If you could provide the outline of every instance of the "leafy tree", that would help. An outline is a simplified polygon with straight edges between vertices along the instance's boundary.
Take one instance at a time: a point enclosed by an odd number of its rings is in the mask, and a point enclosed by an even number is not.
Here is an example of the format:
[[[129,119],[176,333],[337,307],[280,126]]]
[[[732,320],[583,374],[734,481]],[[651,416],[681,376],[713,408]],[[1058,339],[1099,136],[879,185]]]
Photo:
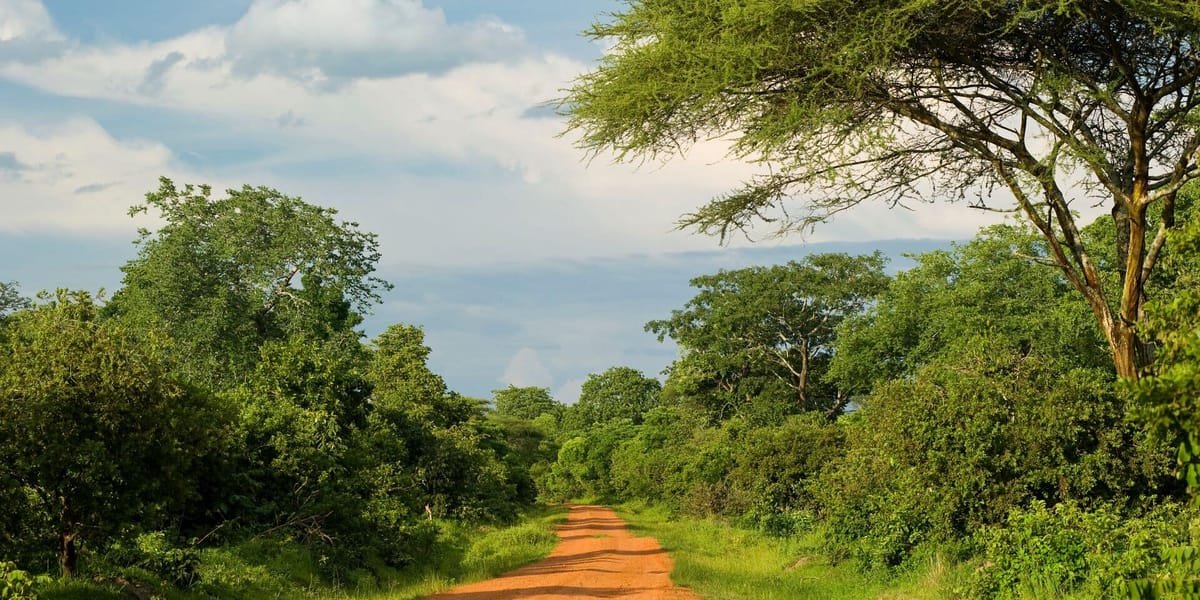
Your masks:
[[[553,399],[548,388],[530,387],[518,387],[510,385],[506,388],[493,391],[494,399],[494,410],[497,415],[528,420],[533,420],[544,414],[552,414],[562,411],[562,405]]]
[[[888,278],[883,272],[885,258],[878,254],[854,257],[843,254],[810,255],[801,261],[770,267],[753,267],[694,278],[691,283],[701,291],[680,310],[673,311],[670,319],[650,322],[645,327],[663,339],[670,337],[680,345],[685,355],[671,369],[671,378],[691,381],[688,386],[698,394],[710,389],[720,404],[750,403],[773,386],[784,389],[794,410],[838,413],[850,399],[842,390],[820,385],[830,357],[837,325],[846,318],[863,310],[869,301],[887,286]]]
[[[296,336],[283,340],[270,340],[261,345],[258,363],[243,383],[223,394],[240,412],[237,453],[242,455],[232,487],[216,500],[226,506],[238,500],[244,505],[232,507],[226,518],[239,517],[266,527],[286,526],[313,539],[332,539],[327,521],[349,518],[346,511],[354,511],[350,466],[354,449],[354,435],[366,422],[370,389],[365,377],[367,355],[355,333],[333,340],[317,340]]]
[[[447,515],[476,519],[512,515],[517,503],[517,486],[503,460],[502,434],[487,426],[483,404],[448,390],[442,378],[428,369],[427,360],[430,352],[418,327],[394,324],[375,340],[375,350],[367,373],[374,390],[370,399],[376,413],[375,424],[403,440],[404,463],[410,473],[399,474],[405,481],[410,477],[417,490],[416,502],[439,516]],[[379,467],[390,472],[395,468],[384,461]]]
[[[169,357],[169,341],[158,335],[136,333],[116,322],[98,320],[98,308],[89,294],[60,292],[51,301],[14,317],[0,353],[0,481],[13,482],[27,490],[29,499],[46,515],[58,544],[61,567],[65,576],[76,574],[78,541],[98,543],[117,532],[134,525],[159,526],[163,512],[190,494],[189,465],[210,450],[210,435],[220,421],[208,400],[179,382]]]
[[[597,70],[581,77],[561,102],[583,147],[594,153],[613,149],[619,158],[650,158],[682,152],[699,139],[733,138],[732,154],[768,164],[771,170],[683,219],[683,224],[724,236],[760,221],[774,222],[780,232],[806,228],[859,203],[876,200],[896,205],[929,197],[978,195],[978,206],[989,209],[985,197],[997,185],[1013,195],[1017,209],[1039,232],[1047,244],[1046,260],[1085,298],[1106,339],[1119,375],[1134,378],[1146,358],[1134,325],[1142,320],[1143,283],[1154,273],[1169,230],[1176,226],[1175,203],[1180,187],[1198,176],[1196,110],[1200,103],[1200,6],[1190,0],[1030,0],[1023,1],[957,0],[944,2],[809,0],[632,0],[627,8],[587,33],[614,46]],[[1112,209],[1120,282],[1107,285],[1097,270],[1096,248],[1086,243],[1071,207],[1101,199]],[[1160,215],[1158,230],[1148,228],[1151,211]],[[787,202],[796,193],[805,198],[798,209]]]
[[[658,380],[646,377],[638,370],[628,367],[613,367],[600,374],[591,374],[582,386],[580,397],[573,410],[578,411],[585,426],[617,419],[627,419],[636,425],[641,423],[643,414],[658,404],[658,398],[662,386]]]
[[[0,320],[2,320],[9,314],[18,310],[24,309],[30,306],[29,300],[20,295],[15,282],[0,282]]]
[[[1171,235],[1172,251],[1166,258],[1166,267],[1177,276],[1172,289],[1148,305],[1147,333],[1155,342],[1157,355],[1147,377],[1130,386],[1136,414],[1160,436],[1177,448],[1180,472],[1194,498],[1200,498],[1200,383],[1200,222],[1193,222]]]
[[[299,333],[317,337],[350,329],[360,321],[355,311],[363,311],[379,299],[378,292],[389,284],[371,275],[380,256],[375,235],[359,231],[357,224],[334,221],[335,210],[315,206],[265,187],[227,190],[227,197],[216,199],[208,186],[178,188],[164,177],[158,190],[147,194],[145,202],[130,209],[131,214],[156,212],[165,223],[157,232],[140,230],[138,257],[124,266],[124,287],[114,297],[108,310],[138,324],[164,329],[179,340],[188,378],[216,389],[234,385],[252,370],[263,342]]]
[[[552,498],[562,500],[589,497],[609,498],[614,492],[610,468],[613,454],[621,444],[635,435],[637,429],[627,420],[620,419],[603,423],[565,441],[559,450],[557,459],[552,465],[544,486]]]
[[[1047,252],[1045,241],[1023,226],[1003,225],[984,228],[973,240],[944,251],[928,252],[914,257],[918,265],[898,274],[870,308],[841,322],[828,377],[841,388],[864,394],[875,384],[897,378],[910,377],[933,359],[951,357],[964,351],[961,345],[983,335],[1007,340],[1028,352],[1037,351],[1060,357],[1066,365],[1103,368],[1110,363],[1102,337],[1086,306],[1057,271],[1034,263]]]

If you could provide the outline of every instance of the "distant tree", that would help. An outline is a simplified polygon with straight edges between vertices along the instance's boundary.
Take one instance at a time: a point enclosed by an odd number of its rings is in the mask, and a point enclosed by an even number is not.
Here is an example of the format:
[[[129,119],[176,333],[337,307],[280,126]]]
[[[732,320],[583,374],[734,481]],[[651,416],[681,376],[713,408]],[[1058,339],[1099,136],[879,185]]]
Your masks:
[[[209,435],[218,419],[207,399],[181,384],[175,375],[166,339],[152,334],[136,333],[115,322],[97,320],[98,308],[89,294],[60,292],[50,302],[18,314],[9,325],[5,342],[0,348],[0,482],[13,482],[26,489],[53,525],[63,575],[76,574],[79,540],[101,544],[109,535],[138,525],[159,526],[163,511],[176,505],[189,494],[189,465],[207,452]]]
[[[252,370],[263,342],[299,333],[317,337],[351,329],[361,320],[357,313],[379,300],[378,292],[390,285],[372,274],[380,256],[375,235],[359,231],[357,224],[334,221],[335,210],[315,206],[264,187],[227,190],[227,197],[216,199],[208,186],[178,188],[164,177],[158,190],[147,194],[145,202],[130,209],[131,214],[156,212],[165,223],[158,231],[140,230],[138,257],[124,265],[124,287],[116,293],[107,310],[132,322],[165,330],[179,341],[188,377],[216,389],[235,384]]]
[[[572,410],[578,411],[585,426],[617,419],[627,419],[636,425],[641,423],[643,415],[658,404],[662,385],[657,379],[647,377],[637,370],[629,367],[613,367],[600,374],[590,374],[582,386],[580,398]]]
[[[709,390],[733,405],[751,401],[772,386],[784,389],[794,410],[838,413],[850,399],[841,389],[824,387],[821,379],[830,358],[837,325],[846,318],[861,311],[873,297],[885,288],[889,279],[883,272],[884,256],[878,254],[853,257],[843,254],[817,254],[786,265],[748,268],[695,278],[690,283],[701,291],[680,310],[673,311],[670,319],[649,322],[645,329],[658,334],[660,340],[670,337],[680,345],[683,355],[671,369],[671,379],[686,379],[693,391]]]
[[[1191,0],[957,0],[940,2],[812,0],[803,2],[784,0],[630,0],[626,9],[587,32],[612,47],[597,70],[580,77],[561,104],[584,148],[595,153],[612,149],[621,159],[643,159],[681,153],[700,139],[733,138],[732,154],[767,164],[769,171],[685,218],[682,224],[724,236],[764,220],[784,232],[809,227],[862,202],[877,200],[893,205],[939,196],[955,198],[977,193],[981,209],[995,185],[1014,196],[1017,210],[1036,228],[1048,246],[1043,262],[1055,267],[1088,304],[1105,337],[1118,374],[1132,379],[1149,359],[1134,327],[1143,317],[1144,284],[1153,274],[1175,221],[1176,194],[1200,173],[1197,161],[1200,136],[1194,121],[1200,104],[1200,5]],[[1074,211],[1085,203],[1105,202],[1115,225],[1117,284],[1106,283],[1096,268],[1098,249],[1082,236]],[[794,194],[804,198],[799,207],[786,205]],[[1156,230],[1148,219],[1152,212],[1159,216]]]
[[[544,414],[554,413],[562,409],[562,405],[553,399],[548,388],[530,387],[518,387],[510,385],[506,388],[493,391],[495,413],[499,415],[529,420],[533,420]]]
[[[0,321],[9,314],[18,310],[24,309],[30,307],[30,301],[20,295],[15,282],[0,282]]]

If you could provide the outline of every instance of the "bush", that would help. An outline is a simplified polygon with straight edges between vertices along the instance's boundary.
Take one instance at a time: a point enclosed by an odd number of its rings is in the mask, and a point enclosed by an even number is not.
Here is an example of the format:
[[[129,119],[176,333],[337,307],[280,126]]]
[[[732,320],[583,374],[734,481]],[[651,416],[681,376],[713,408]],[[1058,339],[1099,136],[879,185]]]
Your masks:
[[[139,535],[130,543],[114,543],[105,555],[105,561],[119,566],[140,568],[161,579],[183,588],[190,587],[199,581],[198,572],[200,561],[200,553],[194,548],[180,546],[171,541],[164,532],[152,532]]]
[[[34,587],[38,580],[27,572],[16,568],[15,563],[0,561],[0,600],[36,600],[37,596],[34,592]]]
[[[921,543],[953,543],[982,527],[1003,522],[1009,511],[1039,499],[1050,504],[1073,499],[1083,502],[1129,501],[1153,488],[1165,474],[1165,462],[1152,460],[1153,448],[1139,445],[1139,433],[1123,419],[1123,404],[1112,392],[1110,378],[1102,371],[1072,368],[1046,355],[1025,352],[1004,342],[981,337],[964,346],[963,354],[934,362],[910,379],[896,380],[878,387],[846,425],[848,452],[838,467],[824,474],[817,489],[821,507],[829,518],[831,538],[838,553],[856,557],[865,568],[900,566]]]
[[[1162,504],[1143,514],[1131,516],[1110,505],[1087,510],[1075,502],[1064,502],[1049,508],[1044,502],[1036,501],[1026,508],[1012,509],[1004,523],[983,529],[976,537],[984,562],[971,581],[967,596],[1003,600],[1015,598],[1055,598],[1072,594],[1088,598],[1123,598],[1129,581],[1193,578],[1200,574],[1195,561],[1187,573],[1172,570],[1173,558],[1181,544],[1194,544],[1192,529],[1200,524],[1200,514],[1173,503]]]

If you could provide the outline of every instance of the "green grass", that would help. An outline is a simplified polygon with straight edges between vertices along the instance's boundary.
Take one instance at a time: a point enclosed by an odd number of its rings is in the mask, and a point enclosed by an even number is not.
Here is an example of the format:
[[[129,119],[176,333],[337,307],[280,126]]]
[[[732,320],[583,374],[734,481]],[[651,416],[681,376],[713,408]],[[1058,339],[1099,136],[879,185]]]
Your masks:
[[[530,512],[518,524],[505,527],[469,527],[450,522],[440,523],[436,550],[422,562],[398,570],[379,565],[364,565],[360,568],[346,570],[336,581],[325,577],[318,559],[301,545],[288,543],[284,540],[255,540],[234,546],[207,549],[202,552],[199,573],[201,583],[187,590],[163,588],[167,600],[411,600],[446,590],[458,585],[490,578],[546,557],[558,542],[553,526],[566,520],[566,509],[559,507],[543,507]],[[125,599],[114,587],[82,578],[70,581],[57,581],[41,586],[38,591],[43,600]],[[161,584],[149,573],[126,568],[120,575],[135,580]]]
[[[821,553],[821,535],[814,532],[783,539],[770,537],[758,532],[737,528],[716,519],[671,518],[665,509],[631,504],[618,507],[619,514],[629,522],[634,534],[655,537],[676,562],[671,577],[676,583],[690,588],[706,600],[775,600],[798,599],[847,600],[932,600],[946,597],[938,595],[942,580],[948,575],[948,569],[935,561],[917,572],[895,578],[874,577],[860,573],[847,563],[833,564]]]

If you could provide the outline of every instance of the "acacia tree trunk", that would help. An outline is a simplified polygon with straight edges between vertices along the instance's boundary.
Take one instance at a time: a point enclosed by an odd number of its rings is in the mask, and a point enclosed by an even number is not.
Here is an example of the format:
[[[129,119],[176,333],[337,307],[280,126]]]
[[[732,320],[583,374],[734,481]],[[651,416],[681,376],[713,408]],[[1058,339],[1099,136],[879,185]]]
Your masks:
[[[1143,354],[1138,350],[1141,345],[1136,332],[1136,325],[1131,323],[1125,323],[1118,319],[1114,321],[1107,335],[1117,375],[1122,378],[1137,380],[1140,375],[1143,365],[1139,357]]]

